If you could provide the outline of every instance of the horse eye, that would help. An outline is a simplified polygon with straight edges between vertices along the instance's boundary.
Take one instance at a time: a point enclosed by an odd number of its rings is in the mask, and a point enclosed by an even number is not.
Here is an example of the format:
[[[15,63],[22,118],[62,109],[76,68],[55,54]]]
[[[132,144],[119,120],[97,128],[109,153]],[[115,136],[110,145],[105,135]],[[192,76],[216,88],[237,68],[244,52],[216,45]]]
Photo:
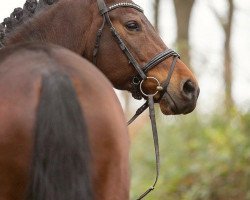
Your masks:
[[[125,27],[130,31],[140,31],[141,29],[140,25],[135,21],[130,21],[126,23]]]

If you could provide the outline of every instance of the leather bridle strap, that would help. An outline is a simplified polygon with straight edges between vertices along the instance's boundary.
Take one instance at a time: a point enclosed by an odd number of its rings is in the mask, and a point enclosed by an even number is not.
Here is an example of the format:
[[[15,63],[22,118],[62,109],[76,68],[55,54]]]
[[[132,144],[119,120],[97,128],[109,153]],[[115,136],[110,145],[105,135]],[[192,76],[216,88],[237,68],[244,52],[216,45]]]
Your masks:
[[[97,64],[97,56],[99,48],[100,41],[105,24],[108,26],[113,36],[118,44],[120,48],[124,53],[128,59],[129,63],[133,65],[138,74],[138,75],[133,78],[137,78],[139,82],[138,82],[136,86],[140,85],[140,90],[141,94],[142,94],[148,98],[146,103],[138,109],[136,113],[133,118],[129,121],[129,125],[131,123],[142,113],[149,107],[149,114],[151,122],[154,142],[156,162],[156,176],[155,181],[152,187],[151,187],[136,200],[141,200],[153,190],[154,190],[156,184],[158,180],[159,175],[160,161],[159,151],[158,136],[156,122],[155,118],[154,101],[154,96],[159,92],[158,88],[155,94],[148,95],[143,91],[142,86],[143,82],[148,79],[152,79],[157,82],[158,87],[167,91],[161,95],[158,101],[165,95],[163,94],[168,94],[167,89],[171,79],[179,55],[171,49],[164,51],[156,56],[151,60],[144,66],[140,66],[134,57],[131,53],[111,22],[108,12],[117,8],[122,7],[130,7],[136,9],[141,12],[144,12],[140,7],[133,3],[118,3],[113,5],[108,8],[103,0],[97,0],[98,5],[100,13],[103,17],[103,22],[101,28],[98,30],[97,37],[94,49],[93,58],[94,64]],[[166,59],[173,56],[174,58],[172,63],[166,80],[161,84],[159,82],[155,77],[147,77],[146,73],[151,69]]]
[[[138,118],[136,117],[139,117],[148,107],[148,101],[145,102],[147,103],[145,103],[137,110],[135,114],[127,123],[128,127],[132,122],[136,121],[134,120]]]
[[[175,68],[176,63],[179,57],[179,55],[176,55],[174,58],[170,68],[168,74],[167,78],[161,85],[163,89],[163,91],[164,91],[166,92],[162,94],[158,100],[159,101],[163,98],[164,94],[168,93],[167,89],[169,85],[171,78]],[[134,116],[128,121],[127,125],[129,125],[137,119],[148,107],[148,101],[140,107],[136,112]]]
[[[108,25],[113,36],[119,45],[120,48],[124,53],[127,57],[130,63],[131,64],[132,64],[138,73],[140,77],[144,80],[145,80],[147,76],[145,74],[138,63],[133,56],[129,50],[120,36],[114,27],[112,23],[108,14],[106,12],[105,14],[105,18]]]
[[[171,49],[167,49],[169,50],[166,50],[159,54],[155,57],[142,68],[144,72],[147,72],[154,67],[168,58],[174,56],[181,57],[177,54],[179,53],[177,53]]]
[[[103,15],[105,20],[104,21],[103,23],[105,24],[105,22],[106,22],[113,36],[117,42],[120,48],[124,53],[128,59],[130,63],[131,64],[132,64],[138,73],[141,79],[144,80],[148,77],[146,75],[143,71],[140,66],[131,53],[122,39],[116,30],[112,23],[108,14],[109,11],[120,7],[132,7],[138,10],[139,8],[140,7],[133,4],[125,3],[123,3],[117,4],[110,8],[110,9],[108,8],[103,0],[97,0],[98,5],[99,9],[101,15]],[[96,42],[97,45],[95,46],[99,47],[100,40]],[[96,59],[97,52],[94,55]],[[103,26],[102,29],[98,29],[101,30],[103,30]],[[95,50],[97,49],[98,52],[98,50],[96,47]],[[94,63],[96,64],[96,60]],[[98,36],[101,35],[100,33]]]
[[[156,185],[158,181],[160,169],[160,160],[159,147],[158,136],[156,122],[155,116],[154,101],[154,96],[150,95],[149,97],[148,95],[148,103],[149,111],[149,115],[151,122],[152,130],[153,134],[154,146],[155,150],[156,166],[156,177],[153,185],[145,192],[138,198],[137,199],[137,200],[141,200],[142,199],[150,193],[150,192],[154,190]]]
[[[169,70],[167,79],[163,82],[161,86],[163,87],[163,91],[166,91],[167,93],[167,89],[169,85],[170,81],[172,77],[173,71],[174,73],[175,66],[177,62],[177,61],[179,58],[179,56],[175,56],[171,65],[170,70]]]
[[[100,14],[102,15],[107,12],[109,11],[109,10],[106,5],[106,3],[102,0],[97,0],[97,2]]]
[[[152,191],[153,191],[157,183],[159,175],[160,169],[160,157],[159,148],[158,135],[156,122],[155,117],[154,100],[154,96],[149,94],[147,102],[137,110],[136,114],[134,115],[128,123],[129,126],[140,114],[142,114],[149,106],[149,113],[153,135],[155,151],[156,172],[156,176],[155,181],[152,187],[151,187],[138,198],[137,200],[141,200],[142,199],[146,196]],[[161,95],[160,99],[166,95],[168,95],[168,93],[167,89],[169,85],[171,78],[175,68],[176,63],[179,57],[178,53],[177,55],[175,55],[172,63],[168,73],[167,79],[161,85],[166,92]]]
[[[119,34],[116,30],[111,21],[109,16],[109,12],[115,9],[122,7],[129,7],[138,10],[139,12],[143,12],[143,9],[139,6],[133,3],[118,3],[108,7],[107,6],[104,0],[97,0],[97,2],[99,9],[100,14],[103,16],[103,22],[101,28],[98,30],[95,44],[93,54],[93,62],[96,66],[97,64],[97,57],[100,45],[101,38],[102,34],[105,24],[108,26],[114,38],[123,52],[127,58],[130,64],[134,67],[138,74],[132,78],[131,89],[132,94],[135,98],[139,99],[143,98],[139,91],[138,86],[141,82],[147,79],[147,77],[146,73],[151,69],[166,59],[172,56],[176,56],[179,57],[179,55],[174,51],[170,49],[164,51],[160,53],[151,60],[144,66],[142,67],[137,61],[132,54]]]
[[[97,33],[95,44],[93,54],[93,63],[96,64],[97,64],[97,57],[100,45],[101,38],[106,21],[104,16],[103,18],[103,22]]]

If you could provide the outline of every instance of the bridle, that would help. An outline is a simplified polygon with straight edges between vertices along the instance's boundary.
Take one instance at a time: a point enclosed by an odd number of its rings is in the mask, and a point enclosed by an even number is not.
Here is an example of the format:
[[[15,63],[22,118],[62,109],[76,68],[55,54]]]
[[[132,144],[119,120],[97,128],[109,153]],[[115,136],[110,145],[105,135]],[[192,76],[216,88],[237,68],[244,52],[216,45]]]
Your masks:
[[[103,22],[100,28],[97,33],[95,45],[93,53],[93,62],[96,66],[97,60],[102,34],[106,23],[108,26],[115,40],[118,44],[120,48],[127,58],[129,62],[134,68],[138,74],[132,78],[131,83],[132,87],[131,92],[134,98],[138,99],[142,99],[144,92],[143,93],[140,86],[142,82],[143,82],[149,78],[155,80],[158,86],[158,90],[166,89],[169,83],[168,79],[170,79],[173,74],[169,72],[168,78],[164,82],[162,85],[164,87],[160,87],[159,81],[155,78],[147,77],[146,73],[160,63],[166,59],[171,57],[175,57],[173,63],[175,63],[180,56],[174,51],[170,49],[166,50],[162,52],[156,56],[145,65],[141,66],[136,60],[128,48],[119,34],[116,30],[111,21],[109,16],[109,12],[114,10],[118,8],[132,8],[138,11],[143,13],[143,9],[139,6],[133,3],[119,3],[112,5],[108,7],[104,1],[105,0],[97,0],[98,5],[101,16],[103,16]],[[170,67],[175,67],[175,64]]]
[[[128,125],[130,124],[141,114],[148,108],[151,121],[154,143],[155,148],[156,166],[156,176],[155,181],[152,187],[151,187],[136,200],[142,199],[150,193],[154,189],[159,177],[159,172],[160,160],[159,151],[158,136],[155,117],[154,102],[154,96],[161,91],[166,91],[161,94],[159,99],[161,99],[168,95],[168,91],[167,90],[177,61],[180,57],[178,53],[170,49],[164,51],[160,53],[147,63],[146,65],[142,66],[139,64],[131,53],[121,37],[113,25],[109,16],[109,12],[114,10],[118,8],[132,8],[138,11],[143,13],[143,9],[139,6],[133,3],[126,3],[128,2],[121,3],[117,3],[110,6],[107,6],[104,0],[97,0],[97,2],[100,14],[103,18],[103,21],[101,26],[97,33],[96,40],[93,53],[93,63],[96,65],[102,34],[106,24],[109,28],[114,39],[118,44],[121,50],[125,55],[130,63],[134,68],[138,74],[132,78],[132,83],[131,81],[132,88],[131,92],[134,98],[141,99],[144,95],[147,99],[146,103],[138,109],[136,113],[128,123]],[[146,73],[157,65],[170,57],[173,57],[173,61],[170,67],[169,73],[166,79],[163,83],[160,83],[157,78],[153,77],[147,77]],[[154,94],[148,94],[144,91],[142,86],[144,81],[150,79],[156,82],[157,86]]]

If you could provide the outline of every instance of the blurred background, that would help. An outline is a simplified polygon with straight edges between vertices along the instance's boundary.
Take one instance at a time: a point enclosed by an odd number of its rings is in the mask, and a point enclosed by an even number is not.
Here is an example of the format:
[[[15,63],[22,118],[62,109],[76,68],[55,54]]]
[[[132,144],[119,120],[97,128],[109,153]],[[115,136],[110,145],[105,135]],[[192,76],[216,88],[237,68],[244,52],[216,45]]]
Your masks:
[[[159,111],[157,118],[160,145],[161,163],[160,179],[155,191],[145,199],[176,200],[250,200],[250,68],[249,64],[250,50],[250,0],[136,0],[137,3],[145,8],[145,13],[159,32],[168,47],[175,49],[179,52],[183,60],[192,69],[199,81],[201,92],[196,111],[186,116],[163,116]],[[139,119],[130,126],[132,141],[131,161],[132,183],[132,199],[134,199],[152,185],[155,175],[155,162],[152,136],[150,124],[147,114]],[[134,105],[139,106],[126,94],[122,94],[124,109],[129,117],[135,110]]]
[[[157,108],[157,120],[160,144],[161,164],[161,170],[159,182],[154,192],[147,197],[147,200],[250,200],[250,65],[250,0],[134,0],[145,9],[145,14],[156,28],[168,47],[175,49],[179,52],[184,62],[192,69],[199,81],[201,92],[196,111],[186,116],[164,116]],[[130,126],[131,144],[131,175],[132,179],[131,192],[131,199],[135,199],[153,183],[155,175],[155,161],[150,123],[147,112]],[[133,100],[129,93],[117,91],[127,117],[131,117],[135,111],[144,102]],[[0,15],[1,21],[11,13],[15,7],[22,7],[26,0],[11,0],[5,1],[1,0]]]

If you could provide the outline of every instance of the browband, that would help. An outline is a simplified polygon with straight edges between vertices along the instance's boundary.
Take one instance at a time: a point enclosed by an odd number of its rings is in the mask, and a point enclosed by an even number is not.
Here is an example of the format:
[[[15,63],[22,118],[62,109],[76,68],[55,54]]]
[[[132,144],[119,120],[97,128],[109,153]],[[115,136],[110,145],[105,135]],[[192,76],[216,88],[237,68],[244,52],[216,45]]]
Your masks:
[[[138,10],[138,11],[143,13],[145,11],[140,6],[134,3],[130,3],[124,2],[126,3],[118,3],[113,5],[109,7],[109,11],[111,11],[117,8],[122,7],[128,7],[133,8],[137,10]]]
[[[145,11],[140,6],[134,3],[125,2],[121,3],[117,3],[108,7],[106,5],[104,1],[102,0],[97,0],[98,5],[99,9],[101,15],[105,15],[104,14],[117,8],[123,7],[126,8],[126,7],[133,8],[143,13]]]

